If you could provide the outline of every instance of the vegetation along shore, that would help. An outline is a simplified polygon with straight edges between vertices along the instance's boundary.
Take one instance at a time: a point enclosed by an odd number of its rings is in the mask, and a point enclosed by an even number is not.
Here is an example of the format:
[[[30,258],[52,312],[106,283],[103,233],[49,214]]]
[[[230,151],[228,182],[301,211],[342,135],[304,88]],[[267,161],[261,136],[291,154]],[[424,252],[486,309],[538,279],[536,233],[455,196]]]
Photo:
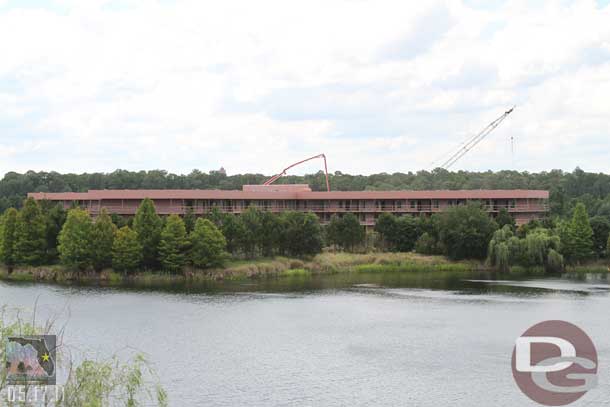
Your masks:
[[[71,281],[101,281],[119,284],[126,281],[167,280],[206,280],[250,277],[298,275],[339,272],[412,271],[443,270],[492,270],[506,272],[558,273],[568,270],[606,272],[609,247],[610,220],[603,212],[592,217],[585,200],[571,200],[567,211],[517,227],[511,215],[504,209],[493,219],[475,201],[428,217],[396,216],[386,213],[380,214],[374,230],[367,231],[351,213],[333,217],[328,225],[321,225],[314,214],[290,211],[277,214],[250,208],[239,216],[213,211],[200,218],[188,212],[183,218],[177,215],[159,216],[151,200],[144,200],[133,218],[127,218],[103,212],[93,219],[87,211],[76,207],[68,210],[45,201],[26,199],[19,207],[6,209],[0,217],[0,278],[16,280]]]

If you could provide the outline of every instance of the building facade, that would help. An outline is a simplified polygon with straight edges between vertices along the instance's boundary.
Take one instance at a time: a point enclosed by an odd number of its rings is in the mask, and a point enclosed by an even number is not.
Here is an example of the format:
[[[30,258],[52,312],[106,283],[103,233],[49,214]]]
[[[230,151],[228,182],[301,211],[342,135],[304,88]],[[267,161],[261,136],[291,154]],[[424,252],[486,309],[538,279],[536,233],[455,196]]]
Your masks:
[[[441,190],[419,191],[354,191],[314,192],[306,185],[296,185],[246,185],[241,190],[91,190],[87,192],[49,193],[29,193],[28,196],[38,200],[46,200],[58,202],[66,208],[76,205],[88,210],[94,217],[104,208],[110,213],[128,216],[133,216],[144,197],[152,199],[159,214],[163,215],[176,214],[183,215],[188,211],[203,215],[214,209],[227,213],[239,214],[249,207],[254,207],[263,211],[280,212],[289,210],[315,212],[323,224],[328,223],[332,215],[351,212],[357,215],[362,225],[372,227],[380,213],[387,212],[400,216],[404,215],[425,216],[443,211],[453,206],[465,204],[470,201],[479,201],[493,217],[503,208],[507,209],[519,224],[543,217],[548,210],[548,191],[538,190]]]

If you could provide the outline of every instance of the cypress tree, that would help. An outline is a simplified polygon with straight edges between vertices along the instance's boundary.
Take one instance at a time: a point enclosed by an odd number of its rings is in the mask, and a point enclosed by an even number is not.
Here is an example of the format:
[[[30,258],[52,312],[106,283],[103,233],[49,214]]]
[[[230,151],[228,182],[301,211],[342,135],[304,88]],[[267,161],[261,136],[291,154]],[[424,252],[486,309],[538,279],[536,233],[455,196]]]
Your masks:
[[[21,264],[36,266],[43,264],[46,259],[46,223],[39,204],[32,198],[28,198],[25,202],[23,207],[19,213],[16,230],[16,240],[15,251],[17,262]]]
[[[563,242],[567,247],[570,258],[573,262],[579,263],[582,261],[589,259],[593,256],[593,231],[591,227],[586,209],[583,203],[579,202],[575,207],[572,219],[568,226],[567,233],[567,242]]]
[[[220,265],[225,256],[226,241],[223,235],[220,231],[210,220],[199,218],[195,224],[195,228],[189,237],[191,245],[190,256],[191,263],[196,267],[203,268]]]
[[[16,231],[18,214],[17,210],[13,208],[9,208],[4,214],[2,218],[2,224],[0,228],[0,260],[8,269],[9,273],[12,272],[13,268],[16,263],[16,255],[15,251],[16,241]]]
[[[112,249],[114,238],[117,228],[112,221],[112,219],[105,209],[102,210],[96,219],[93,225],[91,234],[92,248],[92,265],[97,272],[112,265]]]
[[[154,268],[159,264],[158,259],[158,248],[162,226],[162,220],[157,214],[152,200],[146,197],[142,202],[137,211],[133,223],[133,229],[137,234],[138,240],[142,248],[142,262],[145,268]]]
[[[139,241],[137,233],[126,225],[116,231],[115,237],[113,242],[112,251],[112,265],[115,270],[125,272],[132,272],[140,266],[142,259],[142,247]]]
[[[181,271],[186,262],[185,250],[188,244],[185,223],[178,215],[170,215],[167,219],[161,235],[159,247],[159,259],[164,269],[173,272],[177,272]]]
[[[92,264],[92,229],[93,225],[88,212],[81,209],[72,209],[68,211],[67,218],[60,233],[58,238],[59,244],[58,249],[60,260],[66,267],[80,271],[87,269]]]

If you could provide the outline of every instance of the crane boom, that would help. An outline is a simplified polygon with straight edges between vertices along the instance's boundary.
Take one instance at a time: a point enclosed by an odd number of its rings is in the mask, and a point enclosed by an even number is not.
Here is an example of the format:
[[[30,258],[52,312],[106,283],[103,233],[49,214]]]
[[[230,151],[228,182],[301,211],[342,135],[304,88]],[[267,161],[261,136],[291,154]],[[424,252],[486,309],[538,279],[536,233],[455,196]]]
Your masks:
[[[486,137],[496,128],[500,125],[509,114],[513,111],[515,107],[514,106],[506,111],[499,117],[489,124],[481,131],[477,134],[465,142],[462,147],[452,154],[439,168],[448,169]]]
[[[327,163],[326,159],[325,154],[322,153],[308,158],[292,164],[284,169],[279,173],[275,175],[263,183],[263,185],[270,185],[274,182],[281,177],[285,175],[288,170],[296,166],[311,160],[318,158],[323,158],[324,164],[325,175],[327,191],[330,192],[330,187],[328,174],[327,167]]]

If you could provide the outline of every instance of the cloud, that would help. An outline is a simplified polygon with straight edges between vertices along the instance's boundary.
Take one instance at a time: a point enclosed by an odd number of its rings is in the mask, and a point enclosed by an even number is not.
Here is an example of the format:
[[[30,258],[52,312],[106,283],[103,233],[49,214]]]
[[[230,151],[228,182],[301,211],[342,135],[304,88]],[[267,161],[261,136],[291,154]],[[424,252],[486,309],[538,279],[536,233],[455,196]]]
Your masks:
[[[0,173],[32,169],[71,172],[163,168],[176,173],[225,167],[230,172],[275,173],[287,163],[325,151],[331,169],[359,173],[411,171],[427,168],[443,152],[479,130],[515,103],[515,114],[456,165],[456,169],[480,170],[512,168],[534,171],[556,168],[608,171],[603,142],[609,135],[607,95],[610,91],[610,6],[600,7],[595,1],[485,2],[324,1],[288,2],[277,0],[216,2],[195,0],[160,1],[150,0],[56,0],[19,2],[0,0]],[[320,167],[314,162],[294,171],[317,171]],[[515,155],[511,154],[510,136],[515,140]]]

